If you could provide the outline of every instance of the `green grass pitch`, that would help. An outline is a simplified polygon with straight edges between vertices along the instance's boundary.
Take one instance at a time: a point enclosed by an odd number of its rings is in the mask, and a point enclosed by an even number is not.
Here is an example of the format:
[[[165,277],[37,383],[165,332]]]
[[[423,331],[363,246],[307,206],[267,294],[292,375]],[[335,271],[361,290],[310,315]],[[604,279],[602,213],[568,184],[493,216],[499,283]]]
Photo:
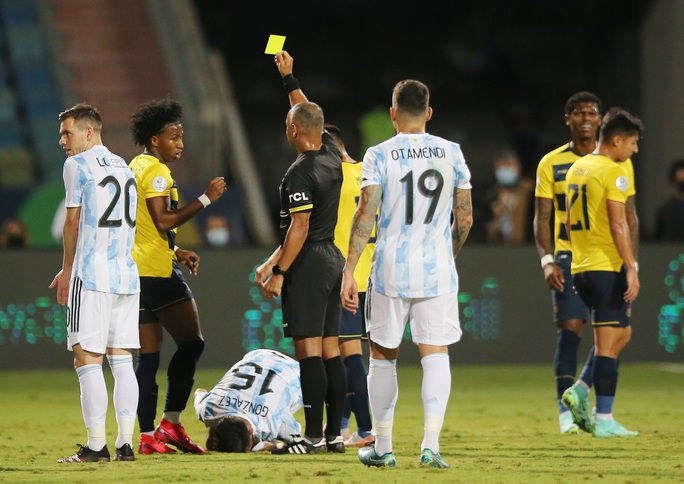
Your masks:
[[[0,482],[186,482],[351,483],[419,483],[460,482],[467,483],[598,482],[603,483],[684,482],[684,365],[636,364],[622,364],[614,416],[628,428],[642,432],[637,438],[597,439],[587,435],[559,436],[552,366],[520,366],[452,367],[452,394],[442,433],[441,453],[452,469],[422,469],[417,465],[423,420],[420,393],[421,368],[399,365],[400,390],[394,427],[394,448],[398,463],[395,469],[366,468],[359,463],[354,452],[308,456],[274,456],[266,453],[138,456],[136,461],[89,464],[56,464],[55,459],[73,454],[86,439],[80,410],[77,379],[74,371],[0,371]],[[184,425],[192,438],[203,443],[205,431],[189,406],[183,414]],[[211,387],[222,376],[223,370],[200,370],[196,377],[196,386]],[[111,402],[108,420],[108,446],[113,450],[116,428]],[[164,396],[164,374],[160,372],[160,395]],[[111,393],[111,374],[106,370]]]

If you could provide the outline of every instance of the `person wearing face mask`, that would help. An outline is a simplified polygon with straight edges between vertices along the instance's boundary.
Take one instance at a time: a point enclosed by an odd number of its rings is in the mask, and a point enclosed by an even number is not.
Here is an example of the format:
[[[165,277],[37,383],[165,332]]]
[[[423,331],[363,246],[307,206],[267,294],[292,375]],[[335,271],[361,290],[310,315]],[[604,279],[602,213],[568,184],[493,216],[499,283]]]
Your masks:
[[[674,161],[670,167],[668,180],[674,189],[674,194],[660,205],[656,214],[656,223],[654,235],[654,240],[671,242],[680,241],[684,241],[684,157]]]
[[[0,228],[0,248],[16,249],[17,248],[24,248],[28,246],[28,232],[26,226],[22,220],[14,218],[9,218],[4,222]]]
[[[494,165],[495,170],[496,184],[492,189],[490,195],[492,217],[487,226],[487,236],[490,243],[510,245],[522,244],[528,240],[530,231],[530,213],[533,186],[533,182],[522,175],[522,166],[517,155],[513,151],[501,151],[495,158]]]
[[[223,215],[217,214],[207,216],[205,238],[209,247],[224,247],[228,245],[230,241],[230,232],[227,218]]]

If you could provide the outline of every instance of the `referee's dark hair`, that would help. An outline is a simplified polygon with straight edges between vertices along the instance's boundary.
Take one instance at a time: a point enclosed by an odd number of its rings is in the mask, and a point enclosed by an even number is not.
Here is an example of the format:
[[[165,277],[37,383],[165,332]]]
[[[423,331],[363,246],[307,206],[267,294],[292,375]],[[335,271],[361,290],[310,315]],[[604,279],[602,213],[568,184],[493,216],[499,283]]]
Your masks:
[[[168,98],[163,99],[154,100],[138,105],[131,117],[130,122],[130,127],[134,143],[139,146],[145,146],[149,141],[151,137],[160,134],[168,124],[176,124],[180,123],[182,115],[182,106],[178,101]]]
[[[322,108],[317,104],[310,102],[302,102],[295,105],[291,110],[291,121],[297,124],[300,130],[308,135],[317,134],[321,134],[324,126],[324,116]]]
[[[638,118],[625,110],[618,107],[611,107],[603,118],[600,130],[600,137],[605,143],[616,136],[629,136],[640,135],[644,129],[642,121]]]
[[[429,98],[430,96],[428,87],[423,83],[419,81],[410,79],[401,81],[394,87],[392,97],[392,105],[398,111],[406,113],[412,116],[419,116],[426,113],[429,107]]]
[[[206,444],[207,450],[228,453],[245,453],[251,441],[251,437],[247,428],[246,422],[242,418],[230,416],[221,418],[216,426],[209,428]]]

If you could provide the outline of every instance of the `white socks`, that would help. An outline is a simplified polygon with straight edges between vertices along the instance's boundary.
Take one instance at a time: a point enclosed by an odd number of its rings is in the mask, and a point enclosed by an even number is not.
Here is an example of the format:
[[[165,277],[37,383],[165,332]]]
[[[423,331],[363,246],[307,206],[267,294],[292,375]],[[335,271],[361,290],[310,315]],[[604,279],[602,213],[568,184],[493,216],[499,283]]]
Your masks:
[[[107,389],[101,365],[97,364],[91,364],[75,369],[79,379],[80,389],[80,397],[83,417],[87,431],[88,438],[87,447],[94,451],[100,451],[106,444],[105,424],[108,405],[108,398]]]
[[[398,395],[398,388],[396,366],[396,360],[382,360],[370,358],[368,375],[367,380],[370,405],[373,417],[373,432],[376,438],[375,443],[375,451],[380,456],[392,451],[392,428],[395,406]]]
[[[439,453],[439,438],[451,389],[451,379],[449,355],[444,353],[436,353],[425,356],[421,360],[423,375],[421,395],[423,400],[424,416],[424,437],[420,450],[429,449],[435,453]]]
[[[118,426],[118,433],[115,445],[117,449],[127,443],[133,447],[132,439],[134,431],[138,401],[139,391],[137,380],[133,367],[132,361],[132,355],[106,355],[115,381],[113,395],[113,400]]]
[[[173,424],[177,424],[181,422],[181,412],[177,411],[167,411],[163,413],[162,418],[163,419]]]

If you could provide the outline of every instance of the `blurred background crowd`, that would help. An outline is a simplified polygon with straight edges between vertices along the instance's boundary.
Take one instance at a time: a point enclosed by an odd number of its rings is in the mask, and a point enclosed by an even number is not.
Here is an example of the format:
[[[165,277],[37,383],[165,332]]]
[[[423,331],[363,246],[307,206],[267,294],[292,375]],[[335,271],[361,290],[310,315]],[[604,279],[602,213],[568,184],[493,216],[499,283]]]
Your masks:
[[[641,116],[647,127],[641,151],[634,159],[643,240],[684,241],[684,151],[680,142],[684,83],[684,3],[677,0],[428,0],[415,4],[361,0],[277,2],[234,2],[207,0],[0,0],[0,247],[59,247],[63,189],[61,171],[65,156],[58,144],[58,113],[81,100],[97,106],[104,120],[103,142],[129,161],[137,152],[128,133],[128,118],[138,103],[170,95],[184,103],[185,151],[171,169],[181,188],[182,203],[197,196],[211,177],[224,175],[229,181],[229,193],[179,230],[179,241],[186,247],[220,247],[270,244],[274,239],[278,218],[278,184],[294,155],[284,136],[284,118],[289,106],[271,56],[263,53],[269,34],[286,35],[285,49],[295,57],[295,72],[309,98],[324,107],[326,121],[340,126],[351,156],[361,160],[366,148],[394,134],[387,113],[393,84],[404,78],[418,78],[430,86],[434,113],[428,131],[460,143],[473,174],[475,223],[468,243],[517,245],[532,243],[535,167],[544,154],[569,140],[562,112],[566,99],[576,91],[590,90],[602,98],[604,109],[617,105]]]

